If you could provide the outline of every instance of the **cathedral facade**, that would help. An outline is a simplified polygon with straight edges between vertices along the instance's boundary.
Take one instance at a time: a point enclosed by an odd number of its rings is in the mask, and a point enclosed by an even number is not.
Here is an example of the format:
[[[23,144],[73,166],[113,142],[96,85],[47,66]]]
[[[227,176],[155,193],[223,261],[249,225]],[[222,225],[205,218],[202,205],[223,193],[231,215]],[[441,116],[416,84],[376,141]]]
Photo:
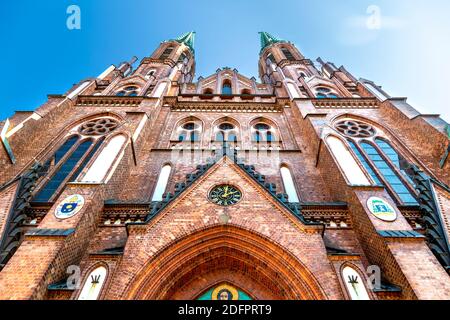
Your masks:
[[[1,122],[0,173],[0,299],[97,300],[137,299],[158,300],[379,300],[450,299],[450,187],[449,125],[437,115],[422,115],[401,98],[392,97],[372,81],[356,78],[343,67],[337,68],[333,63],[308,59],[291,43],[261,31],[261,50],[259,54],[259,82],[227,67],[195,81],[194,32],[161,43],[151,56],[109,67],[99,77],[84,79],[63,95],[49,95],[47,102],[32,112],[20,112]]]

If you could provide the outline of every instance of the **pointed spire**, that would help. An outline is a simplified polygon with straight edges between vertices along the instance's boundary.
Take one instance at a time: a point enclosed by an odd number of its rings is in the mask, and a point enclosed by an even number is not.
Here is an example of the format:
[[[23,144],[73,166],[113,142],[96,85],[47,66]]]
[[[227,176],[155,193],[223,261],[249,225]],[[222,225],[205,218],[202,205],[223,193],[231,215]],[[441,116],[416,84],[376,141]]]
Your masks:
[[[261,37],[261,49],[260,53],[267,47],[273,44],[282,42],[286,42],[285,40],[281,39],[279,39],[270,34],[266,32],[259,32],[259,33]]]
[[[171,39],[174,41],[178,41],[176,42],[182,43],[189,47],[193,53],[195,52],[194,47],[195,36],[196,32],[192,31],[193,32],[188,32],[175,39]]]

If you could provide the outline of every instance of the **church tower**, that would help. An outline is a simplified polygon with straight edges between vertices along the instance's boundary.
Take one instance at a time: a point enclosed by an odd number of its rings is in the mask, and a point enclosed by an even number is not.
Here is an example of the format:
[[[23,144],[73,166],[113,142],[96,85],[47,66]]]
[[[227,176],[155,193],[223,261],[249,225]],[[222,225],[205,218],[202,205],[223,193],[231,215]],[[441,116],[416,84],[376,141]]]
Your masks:
[[[85,78],[63,95],[48,95],[48,101],[32,112],[20,112],[0,123],[0,299],[94,300],[98,299],[305,300],[450,299],[450,194],[449,125],[437,115],[421,115],[404,98],[392,97],[372,81],[357,77],[330,62],[309,60],[293,43],[260,31],[259,80],[242,75],[236,68],[220,67],[213,74],[195,79],[195,32],[190,32],[163,42],[150,56],[109,66],[99,77]]]

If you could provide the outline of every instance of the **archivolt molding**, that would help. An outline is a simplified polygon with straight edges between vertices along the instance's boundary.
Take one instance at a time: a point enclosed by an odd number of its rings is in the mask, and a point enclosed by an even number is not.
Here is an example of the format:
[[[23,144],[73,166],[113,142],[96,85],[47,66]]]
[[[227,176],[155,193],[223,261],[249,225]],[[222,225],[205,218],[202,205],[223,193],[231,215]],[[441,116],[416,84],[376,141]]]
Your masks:
[[[167,245],[158,252],[155,257],[143,267],[127,288],[123,298],[128,299],[169,299],[177,291],[173,288],[178,288],[185,275],[195,273],[204,264],[214,263],[214,259],[223,259],[224,263],[228,262],[239,269],[239,265],[244,268],[262,264],[265,269],[257,268],[258,279],[248,279],[257,282],[271,292],[283,299],[327,299],[325,293],[309,270],[291,254],[262,235],[234,226],[220,225],[202,229],[175,241]],[[194,292],[190,298],[194,299],[198,292]],[[237,285],[246,289],[241,283]],[[222,279],[213,279],[217,282]],[[279,277],[274,279],[274,274]],[[214,283],[208,283],[208,287]]]

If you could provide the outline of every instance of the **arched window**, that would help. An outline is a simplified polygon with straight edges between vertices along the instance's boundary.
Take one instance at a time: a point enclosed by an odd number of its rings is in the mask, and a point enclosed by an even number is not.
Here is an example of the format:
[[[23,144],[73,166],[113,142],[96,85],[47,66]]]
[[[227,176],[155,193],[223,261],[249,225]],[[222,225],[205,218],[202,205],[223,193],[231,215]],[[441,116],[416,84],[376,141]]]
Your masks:
[[[292,179],[291,171],[286,166],[282,166],[280,169],[281,174],[284,187],[285,191],[288,196],[288,200],[292,203],[296,203],[300,202],[298,197],[293,178]]]
[[[283,54],[286,58],[287,59],[291,61],[292,61],[296,60],[294,56],[292,54],[289,49],[283,47],[282,49],[281,47],[281,50]]]
[[[273,134],[271,126],[265,123],[258,123],[252,127],[254,132],[253,135],[253,140],[258,143],[261,142],[266,142],[271,143],[269,142],[274,142],[274,134]]]
[[[86,166],[100,148],[106,136],[116,129],[119,125],[118,121],[112,118],[100,117],[86,122],[73,128],[69,131],[69,136],[66,140],[45,163],[49,176],[39,188],[32,201],[37,202],[47,202],[51,201],[67,182],[71,182],[75,181]]]
[[[351,300],[370,300],[370,298],[363,280],[358,272],[354,269],[348,266],[345,266],[342,271],[342,277],[346,287],[348,293],[349,293]]]
[[[103,286],[106,280],[107,272],[106,268],[102,266],[97,268],[89,274],[85,281],[84,285],[80,294],[78,300],[97,300],[101,292]]]
[[[367,186],[372,184],[365,175],[361,168],[358,164],[355,159],[342,141],[336,137],[332,136],[327,136],[326,140],[334,156],[345,175],[350,184],[355,185],[363,185]]]
[[[227,122],[220,124],[216,129],[216,133],[215,140],[218,142],[232,142],[237,143],[238,139],[236,127],[233,124]]]
[[[390,189],[392,191],[399,197],[401,202],[405,204],[413,205],[417,205],[417,201],[413,194],[404,182],[400,178],[400,177],[386,160],[380,152],[375,146],[368,142],[362,142],[360,145],[383,177]],[[398,159],[398,154],[390,146],[385,150],[391,154],[385,156],[390,159],[394,160]],[[380,144],[384,146],[384,144]]]
[[[203,93],[203,94],[208,95],[213,95],[213,90],[209,88],[208,88],[204,90]]]
[[[192,142],[196,142],[200,141],[201,127],[201,125],[192,121],[189,121],[183,125],[178,129],[179,133],[179,142],[188,141]]]
[[[241,92],[241,99],[246,99],[250,100],[254,98],[253,97],[250,90],[248,89],[243,89]]]
[[[159,59],[161,60],[165,60],[166,59],[170,56],[174,49],[174,47],[167,47],[161,55]]]
[[[230,81],[226,80],[223,82],[222,91],[222,95],[232,95],[232,86]]]
[[[163,200],[163,196],[166,190],[168,182],[172,169],[171,165],[165,165],[161,170],[153,195],[152,200],[154,202],[159,202]]]
[[[135,86],[129,86],[124,88],[115,94],[117,95],[115,96],[137,96],[138,94],[139,88]]]
[[[315,87],[316,97],[319,99],[327,99],[325,98],[331,99],[338,98],[338,95],[330,89],[325,87],[317,87],[316,89]]]
[[[110,140],[106,146],[101,152],[97,158],[89,169],[81,181],[86,182],[93,182],[98,183],[103,181],[112,165],[116,159],[124,144],[127,138],[123,135],[117,135]]]
[[[58,189],[71,177],[70,174],[76,169],[77,165],[88,152],[94,142],[93,139],[87,139],[80,143],[74,148],[69,148],[69,145],[74,144],[74,139],[72,136],[54,155],[56,170],[48,181],[35,196],[33,200],[35,202],[49,202]],[[57,162],[60,162],[63,150],[68,150],[64,153],[66,154],[70,153],[62,163],[58,167]],[[50,164],[53,160],[51,159],[46,163]],[[71,153],[68,151],[73,150]],[[58,159],[56,156],[58,153]]]

